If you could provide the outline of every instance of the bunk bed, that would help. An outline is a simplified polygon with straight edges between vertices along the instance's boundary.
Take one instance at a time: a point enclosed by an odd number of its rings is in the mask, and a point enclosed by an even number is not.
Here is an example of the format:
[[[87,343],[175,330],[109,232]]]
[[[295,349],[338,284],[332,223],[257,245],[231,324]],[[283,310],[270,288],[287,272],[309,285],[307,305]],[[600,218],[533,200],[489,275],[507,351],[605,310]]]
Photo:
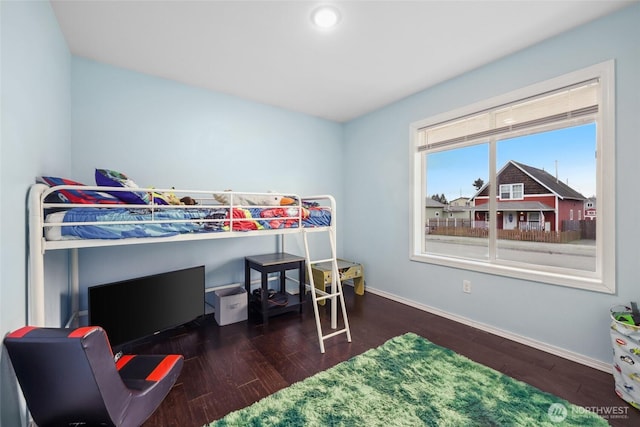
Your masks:
[[[336,214],[335,199],[329,195],[305,197],[287,193],[253,193],[226,191],[213,191],[120,187],[99,185],[89,186],[62,179],[41,179],[30,188],[28,199],[29,236],[28,319],[30,325],[45,325],[45,297],[44,257],[46,252],[56,250],[70,250],[71,311],[74,316],[79,312],[79,280],[78,249],[83,248],[172,242],[299,233],[306,231],[328,231],[335,240]]]

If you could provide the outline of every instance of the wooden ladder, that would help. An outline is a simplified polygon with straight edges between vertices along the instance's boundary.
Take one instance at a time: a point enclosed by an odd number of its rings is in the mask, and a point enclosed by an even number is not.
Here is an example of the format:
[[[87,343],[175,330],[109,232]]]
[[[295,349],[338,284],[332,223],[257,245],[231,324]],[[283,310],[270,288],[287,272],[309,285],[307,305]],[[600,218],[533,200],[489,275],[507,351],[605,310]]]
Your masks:
[[[309,229],[303,231],[303,237],[305,250],[307,274],[311,294],[321,354],[325,352],[324,342],[325,340],[343,333],[347,335],[347,341],[351,343],[351,337],[344,298],[338,267],[336,251],[336,242],[333,229],[324,229],[320,230]],[[307,233],[328,232],[331,249],[331,258],[326,259],[312,260],[310,254],[308,239]],[[312,270],[313,265],[325,262],[331,262],[331,283],[330,292],[326,292],[316,288],[314,281],[314,276]],[[329,299],[331,303],[331,328],[336,331],[323,335],[322,328],[320,320],[318,303]],[[343,329],[337,330],[337,302],[339,301],[342,313],[343,321]]]

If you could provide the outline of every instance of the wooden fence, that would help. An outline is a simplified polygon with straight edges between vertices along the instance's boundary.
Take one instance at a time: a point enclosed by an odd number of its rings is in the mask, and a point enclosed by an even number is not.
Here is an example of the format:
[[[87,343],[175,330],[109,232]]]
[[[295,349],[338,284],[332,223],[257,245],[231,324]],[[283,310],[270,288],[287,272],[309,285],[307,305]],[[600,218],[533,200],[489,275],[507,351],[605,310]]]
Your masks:
[[[562,222],[561,230],[575,230],[579,231],[582,239],[592,239],[592,240],[596,238],[596,221],[592,220],[575,220],[571,221],[567,220]]]
[[[524,241],[554,243],[567,243],[589,237],[583,235],[584,227],[579,226],[577,229],[573,229],[558,232],[539,230],[523,230],[517,229],[511,230],[497,229],[497,239]],[[432,235],[439,235],[465,237],[488,238],[489,231],[487,223],[479,221],[472,221],[459,219],[455,222],[450,219],[445,220],[439,219],[429,221],[426,227],[426,233]],[[595,239],[595,226],[588,230],[592,231]],[[594,221],[579,221],[582,222],[596,222]]]
[[[558,243],[568,243],[572,241],[578,240],[581,238],[580,231],[576,230],[556,232],[549,232],[538,230],[498,230],[498,239],[509,240],[530,241],[535,242]]]

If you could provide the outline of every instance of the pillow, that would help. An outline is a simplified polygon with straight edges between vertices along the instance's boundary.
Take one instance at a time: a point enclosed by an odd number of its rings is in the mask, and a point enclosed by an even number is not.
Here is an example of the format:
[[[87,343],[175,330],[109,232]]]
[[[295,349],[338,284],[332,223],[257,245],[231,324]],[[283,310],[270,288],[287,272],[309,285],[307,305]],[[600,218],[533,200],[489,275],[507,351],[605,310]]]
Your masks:
[[[138,185],[124,174],[116,171],[105,169],[96,169],[95,174],[95,181],[98,186],[130,188],[139,188]],[[149,195],[145,192],[133,192],[115,191],[109,193],[126,203],[133,204],[149,204]]]
[[[84,204],[120,204],[123,202],[112,195],[102,192],[90,190],[70,189],[62,189],[55,192],[50,195],[51,199],[46,201],[54,203],[56,202]],[[85,185],[65,178],[45,176],[41,176],[36,179],[36,182],[45,184],[52,187],[62,185],[70,185],[83,186]]]

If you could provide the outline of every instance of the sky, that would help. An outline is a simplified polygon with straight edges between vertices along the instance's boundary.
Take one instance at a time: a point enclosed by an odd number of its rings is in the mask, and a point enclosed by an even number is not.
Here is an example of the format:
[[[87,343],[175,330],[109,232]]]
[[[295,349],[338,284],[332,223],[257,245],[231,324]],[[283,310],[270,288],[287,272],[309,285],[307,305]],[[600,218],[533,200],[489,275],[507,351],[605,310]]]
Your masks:
[[[588,124],[499,141],[497,145],[497,159],[496,166],[499,171],[510,159],[527,165],[543,169],[555,177],[557,168],[558,178],[586,197],[596,196],[596,159],[595,155],[596,145],[596,124]],[[444,193],[448,201],[461,197],[472,197],[476,191],[473,182],[480,177],[486,185],[489,176],[488,169],[489,144],[479,144],[473,146],[429,154],[427,158],[427,196]]]

